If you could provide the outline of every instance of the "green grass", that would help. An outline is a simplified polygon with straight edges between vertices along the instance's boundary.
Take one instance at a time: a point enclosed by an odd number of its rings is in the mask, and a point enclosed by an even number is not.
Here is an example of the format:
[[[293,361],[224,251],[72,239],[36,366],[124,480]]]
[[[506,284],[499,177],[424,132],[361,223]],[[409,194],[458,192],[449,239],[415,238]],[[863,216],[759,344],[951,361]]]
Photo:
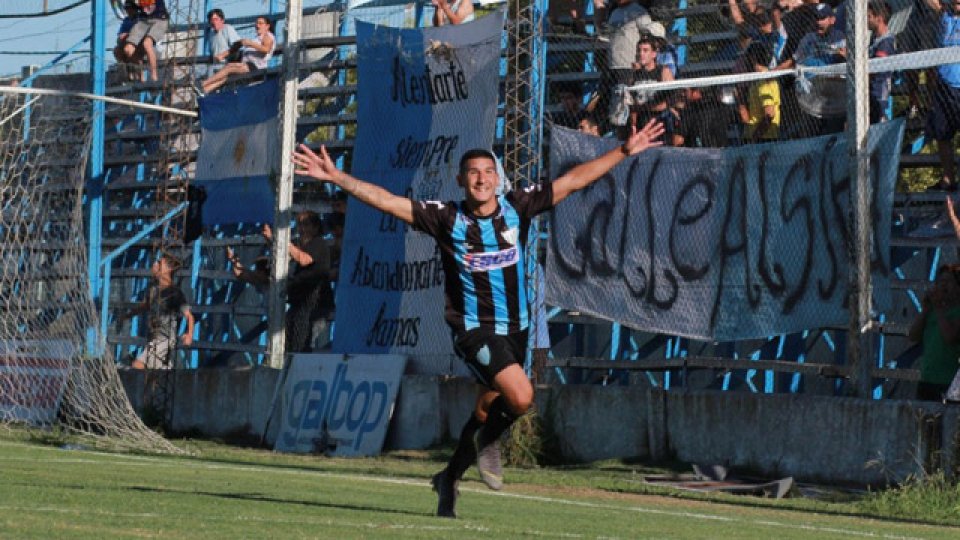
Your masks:
[[[863,501],[829,503],[799,499],[778,501],[732,496],[683,496],[641,484],[636,466],[610,461],[588,467],[556,469],[507,469],[507,487],[501,494],[486,490],[471,471],[461,488],[460,519],[450,520],[433,517],[436,500],[428,485],[428,477],[441,467],[446,451],[393,453],[382,458],[344,459],[273,454],[265,451],[234,448],[207,442],[180,441],[195,454],[190,457],[147,456],[60,449],[14,433],[0,441],[0,537],[5,538],[397,538],[763,538],[960,538],[960,529],[905,520],[871,518],[862,514],[889,510],[859,508]]]

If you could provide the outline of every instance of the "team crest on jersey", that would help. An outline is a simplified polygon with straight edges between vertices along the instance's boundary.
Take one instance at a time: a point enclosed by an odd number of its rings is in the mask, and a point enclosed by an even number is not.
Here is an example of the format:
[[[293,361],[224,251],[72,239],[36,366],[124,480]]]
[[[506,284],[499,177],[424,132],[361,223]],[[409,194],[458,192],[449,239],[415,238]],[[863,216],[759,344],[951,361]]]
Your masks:
[[[516,245],[518,237],[518,228],[509,228],[501,233],[502,239],[512,246]]]
[[[518,262],[519,258],[519,251],[515,246],[507,249],[494,252],[478,253],[468,253],[463,257],[465,269],[471,272],[486,272],[512,266]]]

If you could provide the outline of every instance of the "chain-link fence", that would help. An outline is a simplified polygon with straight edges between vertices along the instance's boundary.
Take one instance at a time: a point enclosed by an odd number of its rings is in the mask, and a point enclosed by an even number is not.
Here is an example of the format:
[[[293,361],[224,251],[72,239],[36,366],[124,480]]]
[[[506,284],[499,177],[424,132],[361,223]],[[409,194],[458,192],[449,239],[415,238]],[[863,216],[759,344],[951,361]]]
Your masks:
[[[658,117],[667,126],[666,145],[692,147],[718,147],[815,136],[843,131],[846,118],[845,80],[841,74],[812,74],[819,67],[845,62],[847,50],[846,14],[852,13],[852,2],[743,2],[642,0],[638,2],[594,1],[580,2],[553,2],[551,6],[551,28],[549,36],[547,112],[554,124],[622,137],[630,125]],[[901,189],[955,188],[954,133],[960,122],[960,63],[960,53],[939,48],[960,44],[960,34],[952,30],[959,20],[951,5],[934,0],[869,1],[867,23],[871,34],[868,54],[871,59],[912,54],[882,73],[871,68],[869,95],[871,123],[907,117],[906,143],[918,157],[905,160]],[[649,92],[623,91],[634,84],[718,76],[710,82],[698,82],[677,90]],[[723,77],[754,72],[765,78],[778,71],[776,78],[734,83]],[[803,75],[793,76],[798,67]]]

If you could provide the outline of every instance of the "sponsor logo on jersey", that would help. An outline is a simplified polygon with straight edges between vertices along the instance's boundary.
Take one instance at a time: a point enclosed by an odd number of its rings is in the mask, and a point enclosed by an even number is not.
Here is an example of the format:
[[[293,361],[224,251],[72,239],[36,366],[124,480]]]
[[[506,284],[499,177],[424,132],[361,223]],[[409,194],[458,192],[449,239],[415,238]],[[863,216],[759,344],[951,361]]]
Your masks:
[[[486,272],[491,270],[495,270],[515,265],[519,259],[519,251],[515,246],[513,247],[495,252],[479,253],[467,253],[464,257],[464,265],[466,270],[473,272]]]

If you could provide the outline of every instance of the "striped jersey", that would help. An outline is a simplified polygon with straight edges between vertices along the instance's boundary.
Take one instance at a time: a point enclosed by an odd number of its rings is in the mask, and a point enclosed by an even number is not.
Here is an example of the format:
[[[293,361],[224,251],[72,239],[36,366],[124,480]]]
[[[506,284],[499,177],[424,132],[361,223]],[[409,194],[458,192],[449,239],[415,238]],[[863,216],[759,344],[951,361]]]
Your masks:
[[[551,208],[553,195],[551,185],[533,186],[498,197],[498,209],[490,216],[478,217],[471,214],[463,202],[413,201],[413,227],[435,238],[440,249],[445,281],[445,320],[458,333],[478,328],[491,329],[495,334],[505,335],[526,329],[529,322],[528,304],[525,283],[525,250],[530,222],[534,216]]]

